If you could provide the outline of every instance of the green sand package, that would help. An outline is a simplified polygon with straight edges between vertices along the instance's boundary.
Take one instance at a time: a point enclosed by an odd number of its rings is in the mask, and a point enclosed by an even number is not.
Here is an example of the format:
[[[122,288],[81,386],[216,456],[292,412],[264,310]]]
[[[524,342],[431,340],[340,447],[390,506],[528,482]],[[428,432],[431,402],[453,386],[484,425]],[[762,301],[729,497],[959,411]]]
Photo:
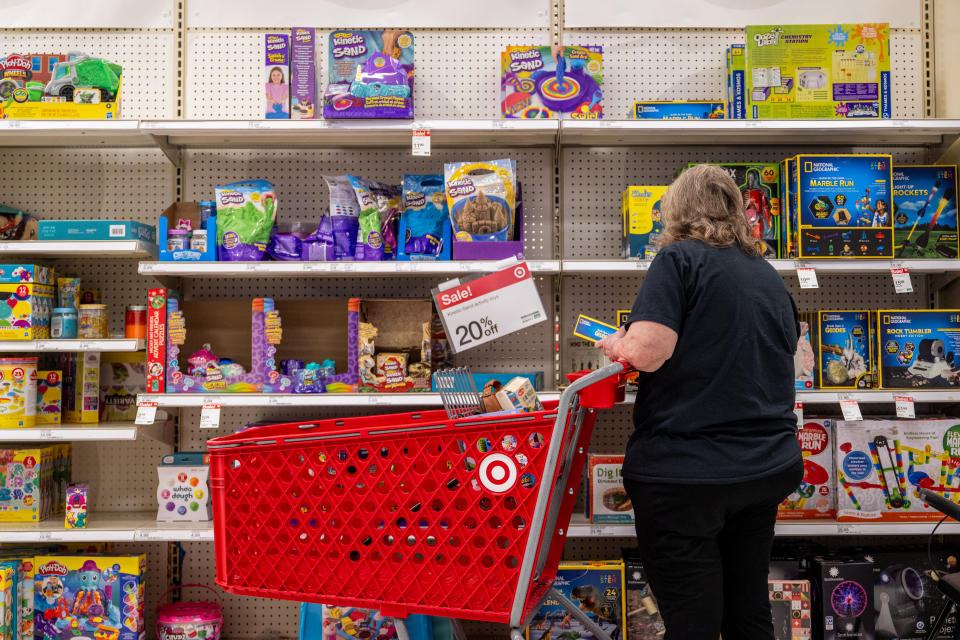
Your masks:
[[[219,250],[219,259],[225,261],[262,261],[276,218],[277,199],[274,186],[266,180],[249,180],[215,188],[217,207],[217,239]]]

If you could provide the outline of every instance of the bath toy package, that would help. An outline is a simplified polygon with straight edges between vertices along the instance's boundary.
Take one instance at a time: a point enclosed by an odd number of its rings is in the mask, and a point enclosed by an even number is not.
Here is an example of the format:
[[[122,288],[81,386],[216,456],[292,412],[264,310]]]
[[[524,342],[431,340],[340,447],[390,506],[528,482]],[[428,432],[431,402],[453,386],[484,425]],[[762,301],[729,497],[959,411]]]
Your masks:
[[[893,201],[894,247],[896,258],[939,258],[956,259],[960,253],[957,210],[957,165],[933,165],[911,166],[893,165]]]
[[[219,249],[219,259],[223,261],[262,261],[276,219],[277,197],[273,184],[264,180],[251,180],[238,182],[215,188],[217,205],[217,242]]]
[[[516,167],[514,161],[509,159],[483,162],[446,163],[444,168],[446,195],[455,239],[459,241],[505,241],[514,239],[514,222],[516,202]]]
[[[501,54],[501,111],[504,118],[534,119],[539,118],[567,118],[587,120],[602,119],[602,46],[537,47],[511,46]]]
[[[414,39],[410,31],[393,30],[357,31],[338,30],[331,32],[329,38],[328,81],[323,100],[323,117],[329,119],[378,118],[413,118]]]

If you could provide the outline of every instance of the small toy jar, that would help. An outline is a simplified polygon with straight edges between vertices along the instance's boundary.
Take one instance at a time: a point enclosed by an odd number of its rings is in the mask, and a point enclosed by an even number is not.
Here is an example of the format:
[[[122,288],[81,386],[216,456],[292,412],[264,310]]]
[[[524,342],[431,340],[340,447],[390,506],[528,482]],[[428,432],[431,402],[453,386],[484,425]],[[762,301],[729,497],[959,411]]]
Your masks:
[[[156,630],[158,640],[218,640],[223,626],[222,602],[218,591],[206,585],[200,584],[186,584],[169,588],[161,597],[156,610]],[[189,587],[207,589],[217,596],[217,602],[203,601],[192,601],[168,603],[163,602],[167,595],[177,589],[183,589]]]

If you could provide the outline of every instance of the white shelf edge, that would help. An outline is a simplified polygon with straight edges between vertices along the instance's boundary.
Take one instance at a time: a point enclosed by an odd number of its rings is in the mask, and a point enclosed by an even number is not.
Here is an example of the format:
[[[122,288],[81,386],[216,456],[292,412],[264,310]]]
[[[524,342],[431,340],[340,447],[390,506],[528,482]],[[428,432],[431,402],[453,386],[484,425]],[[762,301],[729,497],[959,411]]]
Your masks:
[[[775,533],[779,536],[796,536],[875,535],[928,535],[937,522],[838,522],[831,520],[777,520]],[[572,519],[566,537],[615,537],[632,538],[636,536],[634,524],[589,524],[582,515]],[[960,534],[960,522],[950,522],[943,525],[937,531],[946,534]]]
[[[43,352],[135,352],[145,349],[145,340],[120,338],[122,339],[74,339],[12,340],[0,340],[0,353]]]
[[[559,119],[532,119],[528,120],[491,118],[487,119],[451,119],[424,119],[402,120],[376,119],[366,120],[145,120],[140,122],[140,131],[154,135],[205,134],[217,134],[250,131],[279,132],[287,133],[333,131],[382,132],[409,132],[415,129],[430,129],[438,132],[463,130],[480,132],[504,130],[553,132],[559,130]]]
[[[943,390],[903,389],[905,390],[837,391],[814,390],[810,391],[796,391],[796,401],[813,404],[823,404],[838,403],[842,400],[855,400],[859,403],[866,404],[895,403],[894,396],[911,396],[916,403],[960,403],[960,389],[952,390]],[[636,393],[627,393],[623,404],[633,403],[636,397]]]
[[[939,259],[925,260],[870,259],[866,260],[809,260],[773,259],[768,261],[780,274],[795,274],[798,267],[810,267],[821,273],[889,273],[891,268],[906,268],[914,274],[960,272],[960,260],[943,260]],[[651,262],[647,260],[610,259],[606,260],[561,260],[561,274],[619,273],[643,272],[648,270]]]
[[[131,441],[137,439],[140,427],[131,423],[97,425],[87,424],[71,424],[49,425],[28,428],[6,429],[0,430],[0,442],[41,441]]]
[[[224,277],[286,277],[369,276],[450,274],[454,275],[493,271],[498,261],[480,261],[338,262],[140,262],[138,270],[141,275],[154,276],[193,277],[215,276]],[[528,264],[532,272],[538,274],[554,274],[560,272],[560,260],[528,260]]]
[[[409,392],[405,393],[334,393],[312,394],[217,393],[190,393],[142,394],[138,395],[138,402],[157,402],[158,407],[165,408],[181,407],[179,408],[200,407],[204,404],[213,403],[219,404],[223,407],[309,407],[322,406],[341,407],[356,406],[387,407],[402,407],[443,406],[439,393],[433,392]],[[538,392],[538,397],[545,401],[559,399],[559,392]]]
[[[139,541],[148,542],[179,541],[213,541],[213,521],[197,522],[159,522],[155,520],[156,510],[130,513],[106,512],[92,512],[88,519],[88,527],[84,529],[67,529],[63,523],[63,515],[54,516],[39,523],[20,523],[0,522],[0,543],[90,542],[94,541],[113,542]]]
[[[90,240],[64,241],[42,240],[30,241],[6,241],[0,242],[0,254],[21,255],[35,255],[40,257],[79,256],[85,256],[103,258],[121,258],[126,257],[133,258],[147,256],[155,258],[158,253],[157,244],[136,240],[108,240],[104,241]]]

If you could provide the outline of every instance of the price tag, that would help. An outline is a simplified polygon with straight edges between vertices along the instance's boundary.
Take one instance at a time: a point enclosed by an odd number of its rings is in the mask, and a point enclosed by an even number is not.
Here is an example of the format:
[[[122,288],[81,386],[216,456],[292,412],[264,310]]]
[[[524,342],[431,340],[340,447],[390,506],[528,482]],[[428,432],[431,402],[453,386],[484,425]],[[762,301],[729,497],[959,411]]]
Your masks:
[[[207,532],[203,531],[191,531],[189,538],[192,540],[203,540],[207,538]]]
[[[247,126],[251,129],[260,129],[264,128],[264,123],[261,121],[249,121]]]
[[[854,534],[857,530],[855,525],[843,524],[837,524],[837,532],[840,534]]]
[[[37,539],[41,541],[50,541],[54,539],[52,532],[47,531],[37,532]]]
[[[284,405],[291,405],[295,403],[295,399],[281,394],[277,395],[268,396],[268,405],[275,405],[279,406]]]
[[[916,417],[915,412],[915,405],[913,397],[898,395],[895,398],[896,414],[898,418],[913,419]]]
[[[417,156],[431,156],[431,131],[428,129],[412,129],[412,155]]]
[[[200,419],[200,428],[205,429],[215,429],[219,427],[221,405],[216,403],[211,403],[202,405]]]
[[[913,293],[913,288],[908,268],[899,267],[895,267],[890,269],[896,293]]]
[[[384,403],[385,399],[379,395],[375,394],[371,394],[367,396],[367,403],[370,405],[379,405]]]
[[[650,265],[650,261],[648,260],[639,260],[641,261],[637,261],[637,266],[639,271],[645,271],[649,270]]]
[[[462,352],[545,321],[547,317],[529,268],[526,262],[514,262],[492,273],[462,282],[458,279],[451,280],[433,289],[433,296],[451,347],[454,353]]]
[[[156,402],[140,401],[137,406],[137,412],[135,420],[135,425],[150,425],[154,423],[156,415],[158,403]]]
[[[142,529],[135,532],[135,539],[142,540],[163,540],[167,539],[168,535],[165,531],[161,530]]]
[[[800,267],[799,265],[796,269],[800,287],[802,289],[815,289],[819,287],[816,274],[815,269],[811,267]]]
[[[853,399],[842,399],[840,402],[841,409],[844,419],[848,421],[862,421],[863,419],[858,402]]]
[[[42,440],[51,440],[55,438],[53,430],[41,430],[39,433],[39,438]]]
[[[798,425],[804,425],[803,414],[803,402],[795,402],[794,411],[797,417],[797,421]]]
[[[606,535],[606,528],[602,526],[590,525],[590,537],[600,537]]]

